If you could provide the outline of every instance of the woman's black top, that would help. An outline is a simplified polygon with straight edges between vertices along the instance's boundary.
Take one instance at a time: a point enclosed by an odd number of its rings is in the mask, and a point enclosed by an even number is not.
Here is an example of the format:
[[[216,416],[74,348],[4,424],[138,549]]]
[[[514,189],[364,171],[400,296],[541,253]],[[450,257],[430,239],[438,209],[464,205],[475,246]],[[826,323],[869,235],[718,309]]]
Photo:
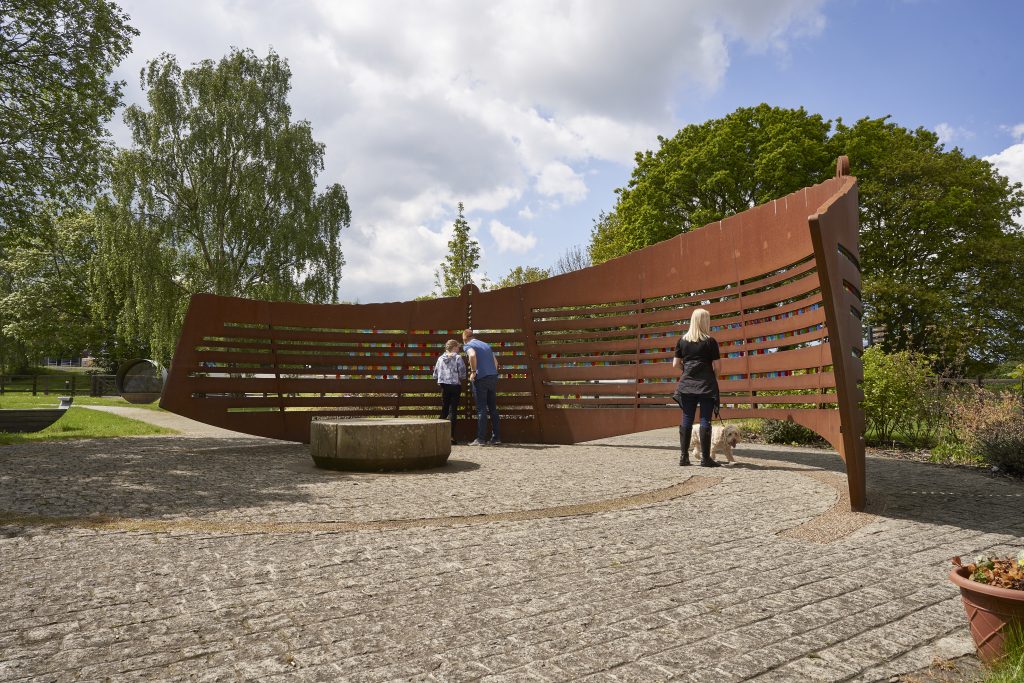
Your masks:
[[[720,359],[720,353],[717,341],[712,336],[698,342],[690,342],[681,337],[677,343],[675,351],[675,357],[682,359],[683,371],[677,390],[683,394],[708,395],[717,395],[719,392],[712,362]]]

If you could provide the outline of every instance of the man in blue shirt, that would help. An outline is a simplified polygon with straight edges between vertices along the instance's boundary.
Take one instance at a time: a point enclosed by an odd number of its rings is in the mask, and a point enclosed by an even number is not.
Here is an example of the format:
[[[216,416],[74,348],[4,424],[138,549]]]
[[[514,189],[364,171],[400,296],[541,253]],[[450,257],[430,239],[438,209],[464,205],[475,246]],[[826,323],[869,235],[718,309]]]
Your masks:
[[[478,419],[477,438],[468,445],[496,445],[501,443],[499,432],[499,416],[496,403],[496,384],[498,376],[498,365],[496,357],[489,345],[476,338],[472,329],[466,329],[463,333],[463,344],[468,356],[470,368],[469,377],[473,391]],[[488,413],[490,414],[491,428],[491,440],[487,441],[486,434]]]

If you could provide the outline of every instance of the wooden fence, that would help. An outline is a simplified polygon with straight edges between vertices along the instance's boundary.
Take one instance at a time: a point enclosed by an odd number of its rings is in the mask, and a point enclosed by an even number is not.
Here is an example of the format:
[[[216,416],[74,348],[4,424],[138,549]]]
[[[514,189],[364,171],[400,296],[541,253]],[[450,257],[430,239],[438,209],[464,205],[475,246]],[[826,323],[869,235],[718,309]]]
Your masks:
[[[34,375],[0,375],[0,394],[62,395],[67,396],[118,396],[115,384],[115,376],[111,375],[67,373],[68,374]]]

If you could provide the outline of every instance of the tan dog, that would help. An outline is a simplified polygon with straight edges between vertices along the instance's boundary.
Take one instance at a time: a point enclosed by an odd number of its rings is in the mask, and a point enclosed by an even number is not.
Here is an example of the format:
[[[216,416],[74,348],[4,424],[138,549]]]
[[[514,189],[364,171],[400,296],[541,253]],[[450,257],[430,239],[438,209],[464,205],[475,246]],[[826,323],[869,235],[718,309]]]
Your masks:
[[[734,425],[730,424],[724,426],[712,425],[711,448],[711,456],[725,456],[729,464],[735,463],[732,450],[740,442],[740,429]],[[700,456],[699,425],[694,424],[692,433],[690,447],[690,456],[699,460]]]

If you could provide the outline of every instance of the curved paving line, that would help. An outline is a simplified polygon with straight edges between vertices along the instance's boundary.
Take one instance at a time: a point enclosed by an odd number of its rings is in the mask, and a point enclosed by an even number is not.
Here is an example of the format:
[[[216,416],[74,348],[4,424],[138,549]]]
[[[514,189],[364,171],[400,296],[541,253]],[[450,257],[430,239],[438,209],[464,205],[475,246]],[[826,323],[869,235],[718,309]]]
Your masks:
[[[845,537],[876,520],[876,515],[851,510],[846,476],[838,473],[816,470],[800,471],[801,475],[828,485],[836,491],[836,501],[830,509],[801,525],[779,532],[777,536],[804,540],[822,544],[827,544]]]
[[[489,514],[357,522],[334,521],[318,522],[226,522],[186,519],[176,520],[154,520],[100,516],[58,517],[9,513],[0,513],[0,525],[41,526],[55,528],[79,528],[107,531],[262,533],[340,532],[378,530],[396,530],[429,527],[444,527],[481,524],[503,521],[520,521],[594,514],[643,506],[679,498],[714,486],[723,481],[721,477],[695,475],[685,481],[669,487],[626,497],[586,503]]]

